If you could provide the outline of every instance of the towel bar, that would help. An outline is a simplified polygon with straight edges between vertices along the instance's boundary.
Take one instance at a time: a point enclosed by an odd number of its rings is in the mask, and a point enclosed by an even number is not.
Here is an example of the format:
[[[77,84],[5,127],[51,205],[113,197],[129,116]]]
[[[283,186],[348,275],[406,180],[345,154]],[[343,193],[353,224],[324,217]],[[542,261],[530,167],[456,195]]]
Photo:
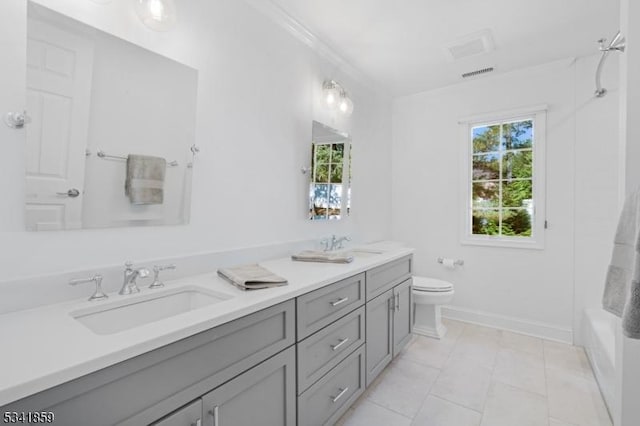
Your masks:
[[[97,155],[98,157],[103,159],[108,158],[112,159],[127,160],[127,157],[122,156],[110,155],[101,150],[97,150]],[[178,162],[174,160],[175,161],[167,162],[167,166],[174,167],[180,166]]]

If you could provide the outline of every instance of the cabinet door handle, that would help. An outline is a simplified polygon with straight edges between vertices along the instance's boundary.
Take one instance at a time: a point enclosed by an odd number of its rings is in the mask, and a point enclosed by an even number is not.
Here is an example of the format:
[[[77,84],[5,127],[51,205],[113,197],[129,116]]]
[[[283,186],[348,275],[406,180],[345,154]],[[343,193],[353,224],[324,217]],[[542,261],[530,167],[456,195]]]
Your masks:
[[[330,302],[331,306],[334,307],[338,306],[343,303],[347,302],[349,299],[349,297],[345,297],[333,302]]]
[[[331,345],[332,351],[336,351],[345,344],[349,341],[349,338],[343,338],[345,339],[341,339],[337,345]]]
[[[388,307],[390,311],[395,311],[395,295],[393,298],[389,298],[387,301]]]
[[[395,294],[396,302],[396,310],[399,311],[400,311],[400,296],[398,293],[396,296]]]
[[[213,418],[213,426],[219,426],[219,408],[218,406],[214,406],[214,408],[208,412]]]
[[[336,403],[342,396],[348,392],[349,388],[350,387],[347,387],[343,389],[339,389],[340,391],[340,392],[337,396],[333,397],[329,397],[331,398],[333,403]]]

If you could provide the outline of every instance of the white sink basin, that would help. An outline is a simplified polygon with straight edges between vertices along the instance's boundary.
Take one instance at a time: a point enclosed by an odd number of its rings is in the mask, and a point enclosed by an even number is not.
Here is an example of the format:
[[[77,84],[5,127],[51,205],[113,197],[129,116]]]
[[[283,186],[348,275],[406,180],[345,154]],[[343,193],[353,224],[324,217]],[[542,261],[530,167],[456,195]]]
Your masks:
[[[222,294],[197,286],[187,286],[174,289],[150,293],[127,300],[125,296],[122,300],[72,312],[71,316],[96,334],[103,335],[112,334],[188,312],[225,301],[233,297]]]

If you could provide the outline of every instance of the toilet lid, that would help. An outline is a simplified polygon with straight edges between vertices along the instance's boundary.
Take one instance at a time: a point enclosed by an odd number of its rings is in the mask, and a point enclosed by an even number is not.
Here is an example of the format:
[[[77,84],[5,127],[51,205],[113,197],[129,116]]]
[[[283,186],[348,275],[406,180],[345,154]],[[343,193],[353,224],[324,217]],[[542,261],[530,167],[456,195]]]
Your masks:
[[[413,276],[413,287],[415,290],[429,292],[447,292],[453,290],[453,284],[447,281],[437,279],[433,278],[419,277]]]

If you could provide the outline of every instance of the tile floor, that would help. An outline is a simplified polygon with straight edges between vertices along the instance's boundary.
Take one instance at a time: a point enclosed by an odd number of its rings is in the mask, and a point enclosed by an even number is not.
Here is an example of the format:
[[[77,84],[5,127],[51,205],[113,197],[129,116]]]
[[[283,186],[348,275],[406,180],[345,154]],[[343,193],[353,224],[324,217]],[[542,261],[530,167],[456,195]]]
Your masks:
[[[612,426],[587,358],[581,348],[500,330],[452,321],[445,321],[449,331],[443,340],[437,340],[415,335],[413,340],[337,424],[343,426]]]

